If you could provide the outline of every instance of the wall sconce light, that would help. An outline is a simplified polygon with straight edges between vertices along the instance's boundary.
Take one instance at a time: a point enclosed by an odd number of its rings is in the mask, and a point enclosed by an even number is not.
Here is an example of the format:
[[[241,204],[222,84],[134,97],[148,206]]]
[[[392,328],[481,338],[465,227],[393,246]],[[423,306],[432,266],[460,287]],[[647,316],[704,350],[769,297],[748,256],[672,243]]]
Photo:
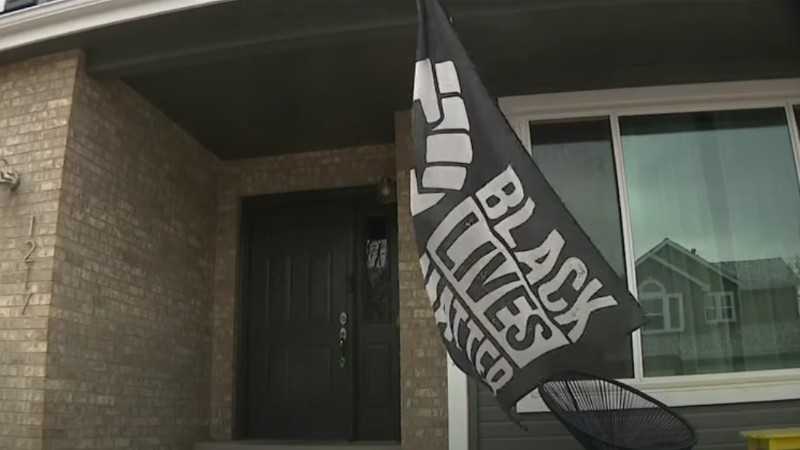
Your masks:
[[[7,161],[4,159],[0,159],[0,186],[7,186],[12,191],[16,190],[20,183],[20,177],[19,173],[9,167]]]
[[[387,177],[382,177],[377,186],[377,197],[379,202],[383,204],[388,204],[392,203],[396,201],[396,187],[394,182],[391,178]]]

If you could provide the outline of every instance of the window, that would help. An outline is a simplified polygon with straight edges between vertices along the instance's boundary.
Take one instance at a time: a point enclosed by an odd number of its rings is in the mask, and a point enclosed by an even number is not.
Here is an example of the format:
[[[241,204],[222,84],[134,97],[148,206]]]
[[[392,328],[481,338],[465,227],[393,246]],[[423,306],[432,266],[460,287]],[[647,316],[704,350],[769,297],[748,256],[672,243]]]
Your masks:
[[[362,320],[367,324],[388,323],[391,319],[391,278],[387,222],[384,216],[368,217],[365,222],[364,262],[365,266],[365,282],[366,286],[362,310]]]
[[[679,332],[684,330],[683,297],[681,293],[668,293],[662,284],[651,279],[639,286],[639,294],[638,299],[641,304],[646,316],[646,323],[643,328],[643,333],[656,333]]]
[[[706,322],[712,324],[734,322],[735,320],[734,298],[732,292],[715,292],[706,294],[705,303],[705,318]]]
[[[693,318],[676,334],[642,334],[643,375],[681,375],[732,372],[800,367],[800,336],[789,330],[800,328],[800,317],[781,314],[797,304],[798,278],[787,263],[800,255],[800,191],[786,111],[782,107],[620,117],[621,150],[625,169],[637,280],[658,279],[669,292],[680,292]],[[732,303],[725,309],[720,298],[714,300],[714,323],[708,323],[706,292],[737,292],[741,305],[740,319],[734,326]],[[720,322],[717,315],[733,325],[729,327],[709,326]]]
[[[541,171],[606,259],[621,277],[625,277],[625,268],[619,200],[610,126],[607,117],[573,121],[545,121],[530,123],[530,136],[533,158]]]
[[[624,278],[644,309],[648,321],[620,354],[609,359],[609,371],[675,406],[800,398],[800,181],[798,175],[800,96],[800,80],[785,81],[725,83],[546,95],[501,99],[501,106],[539,168],[613,268]],[[544,410],[523,402],[520,411]]]
[[[620,209],[610,127],[607,118],[573,121],[549,121],[530,123],[530,134],[532,155],[538,167],[601,252],[620,276],[625,278],[625,268]],[[633,376],[633,362],[631,346],[605,356],[606,360],[601,374],[608,377],[627,378]]]

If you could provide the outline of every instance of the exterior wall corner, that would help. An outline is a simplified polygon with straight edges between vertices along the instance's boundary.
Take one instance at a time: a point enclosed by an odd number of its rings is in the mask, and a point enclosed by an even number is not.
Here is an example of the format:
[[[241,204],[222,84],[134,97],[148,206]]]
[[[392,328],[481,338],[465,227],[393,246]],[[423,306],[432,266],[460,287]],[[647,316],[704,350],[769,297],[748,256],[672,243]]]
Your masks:
[[[47,355],[52,348],[49,338],[53,299],[58,293],[54,268],[56,262],[56,232],[59,213],[69,119],[71,115],[76,74],[80,64],[78,51],[69,51],[31,59],[0,67],[0,157],[6,161],[9,168],[19,173],[21,182],[15,192],[0,186],[0,320],[0,439],[0,448],[20,448],[35,450],[44,448],[47,385],[46,381]]]
[[[441,337],[433,319],[433,313],[423,282],[418,260],[418,255],[409,206],[409,172],[413,159],[413,141],[411,131],[411,116],[407,110],[395,114],[395,132],[399,254],[399,301],[401,384],[401,417],[402,445],[404,450],[444,450],[448,448],[447,376],[446,353]]]

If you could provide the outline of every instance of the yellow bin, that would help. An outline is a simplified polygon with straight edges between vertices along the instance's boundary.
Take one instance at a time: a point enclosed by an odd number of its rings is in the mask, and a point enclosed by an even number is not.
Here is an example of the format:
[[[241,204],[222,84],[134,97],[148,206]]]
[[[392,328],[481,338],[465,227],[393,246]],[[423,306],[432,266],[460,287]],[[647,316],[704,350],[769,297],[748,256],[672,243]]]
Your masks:
[[[800,450],[800,427],[796,428],[769,429],[757,430],[750,430],[741,432],[741,436],[748,440],[748,450]]]

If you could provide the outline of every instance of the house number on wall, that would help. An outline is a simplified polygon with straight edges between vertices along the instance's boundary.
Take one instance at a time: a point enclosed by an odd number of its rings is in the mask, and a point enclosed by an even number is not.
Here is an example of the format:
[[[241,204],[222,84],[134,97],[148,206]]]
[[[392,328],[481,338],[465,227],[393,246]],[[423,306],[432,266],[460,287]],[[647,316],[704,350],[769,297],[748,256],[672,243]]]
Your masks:
[[[25,314],[33,294],[30,288],[29,279],[31,266],[33,262],[30,259],[37,247],[36,243],[33,239],[33,232],[35,220],[35,216],[32,216],[30,221],[29,238],[25,244],[27,251],[24,255],[23,262],[26,268],[25,275],[24,286],[26,299],[20,315]]]

